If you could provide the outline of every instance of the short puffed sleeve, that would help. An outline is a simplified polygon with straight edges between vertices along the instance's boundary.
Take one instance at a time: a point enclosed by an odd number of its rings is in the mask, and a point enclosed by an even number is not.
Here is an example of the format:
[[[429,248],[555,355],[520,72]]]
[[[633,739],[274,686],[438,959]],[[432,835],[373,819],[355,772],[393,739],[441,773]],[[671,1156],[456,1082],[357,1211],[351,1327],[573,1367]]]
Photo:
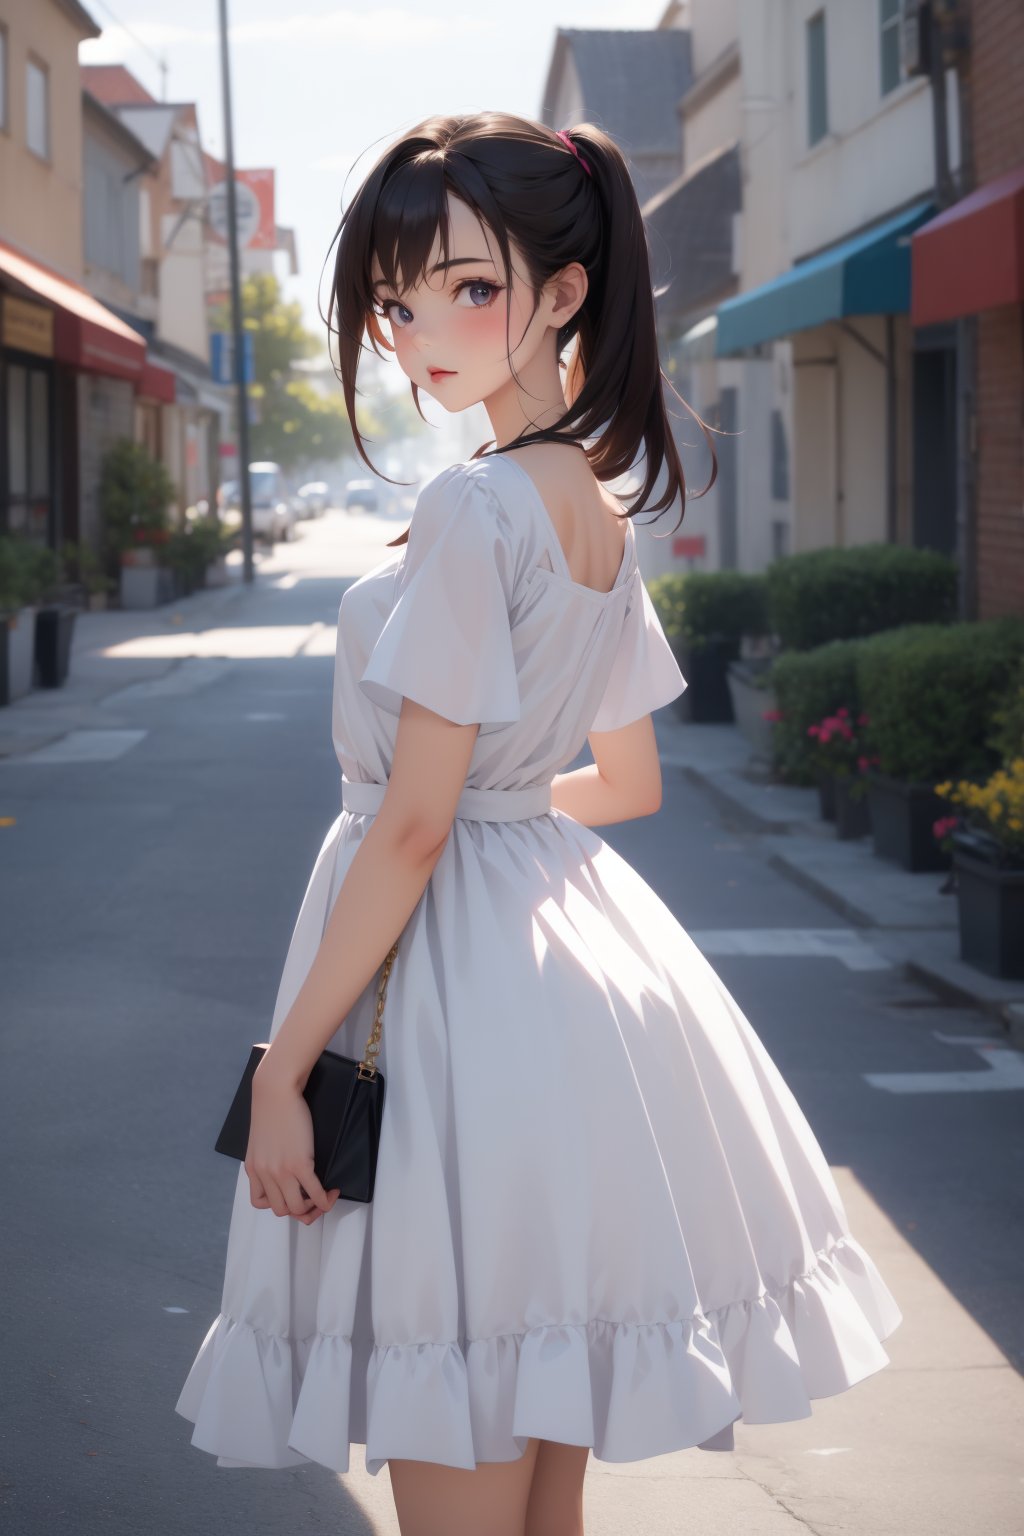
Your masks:
[[[516,571],[515,544],[505,510],[485,484],[460,464],[428,481],[417,501],[403,558],[396,572],[395,602],[358,682],[370,700],[392,714],[400,714],[403,697],[412,699],[457,724],[479,723],[483,731],[519,720],[520,699],[511,630],[510,607]]]
[[[594,732],[614,730],[630,723],[677,698],[688,687],[638,568],[633,572],[624,627],[609,678],[591,727]]]

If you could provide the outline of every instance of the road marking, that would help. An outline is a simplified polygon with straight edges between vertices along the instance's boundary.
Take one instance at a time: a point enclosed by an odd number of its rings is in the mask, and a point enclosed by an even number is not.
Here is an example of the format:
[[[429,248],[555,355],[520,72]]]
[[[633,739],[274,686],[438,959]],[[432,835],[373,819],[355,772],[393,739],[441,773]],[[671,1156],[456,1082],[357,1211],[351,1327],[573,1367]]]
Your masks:
[[[983,1057],[987,1070],[966,1070],[890,1073],[867,1073],[861,1074],[869,1084],[884,1091],[897,1094],[916,1093],[979,1092],[1017,1090],[1024,1089],[1024,1053],[986,1038],[975,1036],[952,1036],[933,1031],[936,1038],[948,1044],[968,1045]]]
[[[110,761],[124,755],[145,738],[148,733],[144,730],[95,730],[79,729],[70,732],[59,740],[30,752],[0,761],[13,765]]]
[[[761,929],[688,930],[691,938],[705,954],[717,957],[735,955],[781,958],[834,958],[852,971],[876,971],[893,969],[893,962],[866,942],[857,930],[838,928],[798,929]]]

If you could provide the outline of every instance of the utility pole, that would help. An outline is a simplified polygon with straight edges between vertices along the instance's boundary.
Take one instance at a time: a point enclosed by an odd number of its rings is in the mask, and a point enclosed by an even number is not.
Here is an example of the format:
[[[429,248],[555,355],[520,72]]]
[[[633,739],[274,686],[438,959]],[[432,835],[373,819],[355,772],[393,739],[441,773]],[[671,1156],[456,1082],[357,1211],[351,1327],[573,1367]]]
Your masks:
[[[227,185],[227,214],[230,272],[234,376],[236,387],[238,475],[242,509],[243,581],[251,584],[254,577],[251,493],[249,474],[249,427],[247,389],[245,377],[245,356],[240,284],[229,55],[227,0],[218,0],[220,32],[223,112]]]

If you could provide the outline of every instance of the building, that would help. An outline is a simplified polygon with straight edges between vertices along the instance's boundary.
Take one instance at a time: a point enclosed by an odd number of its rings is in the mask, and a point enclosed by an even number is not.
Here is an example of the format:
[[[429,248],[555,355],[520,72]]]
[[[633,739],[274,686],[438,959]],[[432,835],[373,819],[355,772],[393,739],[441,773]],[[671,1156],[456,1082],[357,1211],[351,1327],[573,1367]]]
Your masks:
[[[19,533],[54,549],[82,535],[80,489],[93,470],[81,457],[81,401],[118,393],[127,398],[150,380],[146,343],[139,333],[87,289],[84,245],[84,124],[77,58],[79,43],[101,31],[77,0],[0,0],[0,451],[0,532]],[[120,150],[131,158],[142,148],[122,141]]]
[[[155,275],[143,266],[141,227],[147,181],[157,164],[145,145],[87,89],[81,91],[83,134],[83,202],[84,282],[90,293],[137,331],[139,318],[155,310]],[[103,457],[118,439],[125,438],[144,443],[156,457],[160,454],[159,418],[175,401],[175,374],[154,358],[150,347],[146,366],[137,380],[85,372],[78,374],[76,412],[68,419],[76,424],[75,442],[68,459],[78,470],[76,493],[67,503],[78,508],[76,538],[98,548],[102,530],[99,490]]]
[[[716,355],[777,360],[779,389],[791,390],[792,548],[797,550],[883,541],[956,552],[955,449],[948,434],[952,404],[949,337],[914,330],[910,316],[910,239],[934,215],[938,159],[959,170],[959,102],[955,71],[944,71],[940,120],[929,81],[908,71],[901,0],[854,6],[829,0],[737,0],[743,93],[741,147],[743,200],[739,247],[741,292],[717,308]],[[944,142],[937,146],[937,126],[943,118]],[[740,404],[744,428],[752,417]]]
[[[686,26],[691,39],[692,79],[675,107],[680,126],[680,174],[643,206],[656,286],[660,349],[665,373],[680,396],[711,428],[719,472],[709,491],[688,501],[684,521],[675,534],[656,545],[658,570],[758,570],[788,549],[790,510],[786,469],[789,433],[785,390],[774,390],[775,360],[718,358],[715,352],[716,310],[739,286],[738,235],[742,207],[740,54],[736,0],[691,0],[686,7],[672,0],[658,25],[662,31]],[[700,491],[710,475],[711,461],[703,434],[672,394],[667,397],[690,494]]]
[[[141,414],[140,437],[163,460],[179,491],[176,514],[202,500],[211,502],[220,480],[221,441],[232,436],[232,403],[229,390],[215,383],[211,375],[207,311],[207,173],[195,103],[157,101],[123,65],[82,66],[82,84],[149,152],[154,166],[140,189],[142,284],[144,303],[123,315],[145,338],[152,353],[175,378],[175,395],[162,409]]]
[[[965,579],[962,607],[967,615],[982,618],[1024,613],[1024,195],[1024,9],[1014,0],[970,0],[969,5],[946,7],[946,23],[937,36],[969,84],[971,162],[960,182],[961,196],[912,236],[911,320],[915,328],[948,336],[947,348],[955,348],[961,370],[949,431],[959,457],[957,483],[960,493],[959,540]]]
[[[693,79],[689,33],[682,27],[662,30],[586,30],[558,28],[543,92],[540,121],[558,130],[589,121],[608,132],[626,156],[640,203],[646,202],[678,175],[680,163],[680,130],[674,107]]]

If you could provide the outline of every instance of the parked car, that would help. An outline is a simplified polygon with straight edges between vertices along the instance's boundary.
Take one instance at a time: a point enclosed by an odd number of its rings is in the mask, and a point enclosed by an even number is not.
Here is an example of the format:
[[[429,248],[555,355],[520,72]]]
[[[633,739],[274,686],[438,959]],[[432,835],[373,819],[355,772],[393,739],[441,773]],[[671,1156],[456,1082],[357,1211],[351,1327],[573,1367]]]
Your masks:
[[[328,484],[323,481],[311,481],[300,486],[296,494],[298,499],[303,506],[303,516],[321,516],[328,509],[330,497]]]
[[[346,512],[358,509],[375,512],[379,510],[379,500],[376,484],[372,480],[364,478],[349,480],[346,485],[344,503]]]
[[[249,464],[253,533],[269,543],[291,540],[294,532],[295,513],[285,475],[280,465],[272,461],[258,461]]]

